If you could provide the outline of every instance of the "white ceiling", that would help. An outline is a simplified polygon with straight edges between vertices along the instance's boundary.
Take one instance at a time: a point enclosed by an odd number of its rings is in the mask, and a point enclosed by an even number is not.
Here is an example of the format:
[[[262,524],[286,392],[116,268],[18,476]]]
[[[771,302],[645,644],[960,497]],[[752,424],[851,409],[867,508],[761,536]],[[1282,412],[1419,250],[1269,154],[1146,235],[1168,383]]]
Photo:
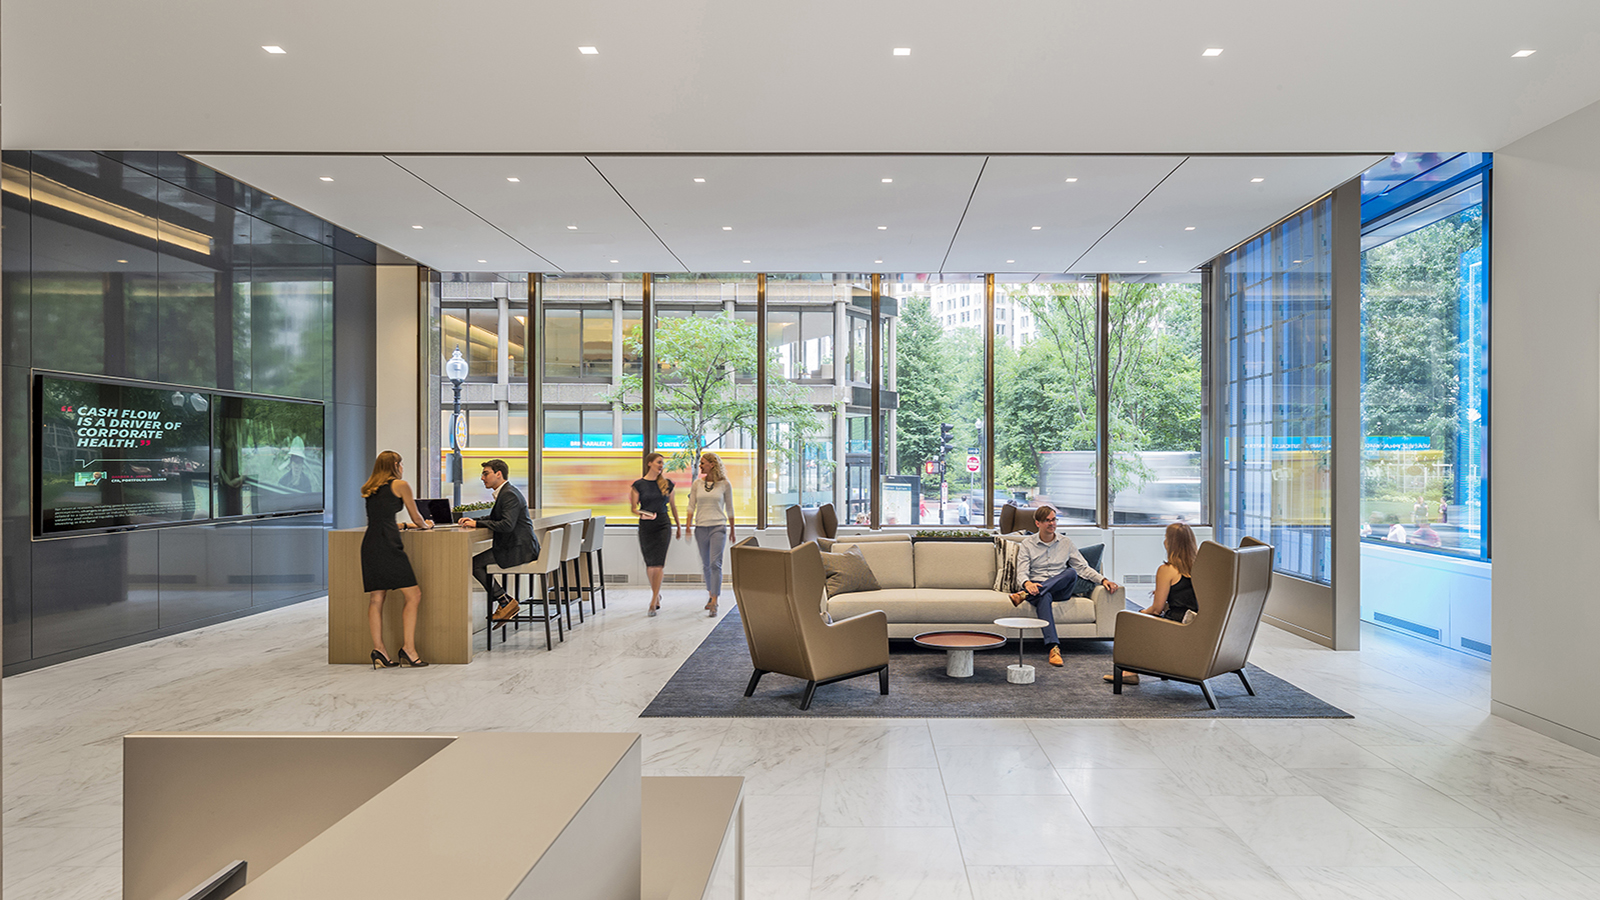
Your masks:
[[[171,149],[185,151],[418,153],[907,152],[1255,153],[1492,150],[1600,99],[1600,4],[1590,0],[1427,0],[1063,2],[1059,0],[814,0],[786,3],[743,0],[544,0],[391,0],[381,5],[340,0],[274,0],[269,4],[206,0],[5,0],[0,5],[0,97],[5,113],[3,147],[18,149]]]
[[[1394,150],[1491,151],[1600,99],[1600,2],[1585,0],[1341,0],[1329,3],[1234,0],[1065,3],[1060,0],[809,0],[805,3],[486,0],[393,0],[380,6],[337,0],[212,1],[0,0],[0,146],[10,149],[179,150],[437,268],[515,271],[698,270],[835,271],[1184,271]],[[1258,168],[1271,177],[1241,191],[1238,175]],[[1087,173],[1072,186],[1057,178],[1064,167]],[[703,186],[683,181],[691,169],[711,173]],[[877,178],[895,168],[889,191]]]
[[[1157,156],[522,156],[200,155],[197,160],[441,271],[860,272],[1186,272],[1369,167],[1379,156],[1209,157]]]

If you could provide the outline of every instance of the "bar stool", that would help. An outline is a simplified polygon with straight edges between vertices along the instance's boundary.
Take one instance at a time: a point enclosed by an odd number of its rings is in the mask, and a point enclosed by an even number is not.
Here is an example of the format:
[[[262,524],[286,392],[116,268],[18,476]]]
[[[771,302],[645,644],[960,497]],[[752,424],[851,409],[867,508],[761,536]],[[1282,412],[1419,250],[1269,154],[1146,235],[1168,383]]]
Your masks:
[[[557,627],[559,639],[564,643],[564,631],[560,617],[559,596],[554,614],[551,608],[552,574],[560,576],[568,538],[567,528],[550,528],[539,534],[540,553],[534,560],[524,564],[504,569],[492,563],[487,569],[490,574],[500,576],[503,587],[507,576],[512,576],[513,590],[507,594],[514,599],[520,591],[522,574],[530,576],[530,592],[533,576],[539,576],[543,614],[534,612],[530,595],[526,610],[498,622],[493,619],[495,605],[492,599],[487,600],[487,613],[488,631],[486,637],[487,650],[492,651],[494,629],[499,627],[503,644],[506,639],[505,626],[510,624],[519,626],[521,622],[543,622],[546,634],[547,650],[553,649],[550,632],[550,623],[553,617]]]
[[[566,605],[567,627],[572,628],[571,613],[571,597],[577,593],[578,601],[579,623],[584,621],[581,590],[578,586],[578,559],[581,554],[584,523],[580,521],[564,525],[565,543],[560,563],[561,592],[562,602]],[[573,579],[569,583],[567,574],[569,563]]]
[[[588,578],[588,585],[579,589],[588,591],[591,611],[595,611],[594,605],[596,592],[598,591],[601,609],[606,607],[603,561],[603,547],[605,535],[606,517],[592,517],[585,521],[581,553]]]

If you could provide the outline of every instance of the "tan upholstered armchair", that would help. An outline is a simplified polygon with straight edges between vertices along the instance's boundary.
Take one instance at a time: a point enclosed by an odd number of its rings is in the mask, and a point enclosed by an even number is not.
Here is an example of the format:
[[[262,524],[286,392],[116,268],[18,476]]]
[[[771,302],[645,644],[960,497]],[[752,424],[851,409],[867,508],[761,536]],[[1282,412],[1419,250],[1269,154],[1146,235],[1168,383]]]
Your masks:
[[[1273,548],[1248,536],[1237,551],[1207,540],[1200,546],[1191,577],[1199,612],[1186,624],[1130,611],[1119,611],[1115,629],[1113,690],[1120,695],[1124,670],[1198,684],[1212,710],[1218,708],[1215,699],[1204,681],[1219,674],[1235,673],[1251,696],[1255,694],[1245,675],[1244,670],[1271,584]]]
[[[819,547],[813,542],[788,550],[761,548],[752,536],[731,548],[732,584],[754,668],[745,696],[752,696],[763,674],[772,672],[807,680],[800,708],[809,709],[817,686],[876,672],[879,676],[880,694],[888,695],[888,620],[882,611],[873,611],[828,624],[820,613],[825,581]]]
[[[787,532],[791,548],[796,547],[803,543],[821,538],[831,539],[836,537],[838,524],[833,504],[827,503],[813,509],[805,509],[799,506],[791,506],[786,509],[787,523]]]
[[[998,521],[999,533],[1004,534],[1015,532],[1031,532],[1037,530],[1033,518],[1036,507],[1016,504],[1008,501],[999,510]]]

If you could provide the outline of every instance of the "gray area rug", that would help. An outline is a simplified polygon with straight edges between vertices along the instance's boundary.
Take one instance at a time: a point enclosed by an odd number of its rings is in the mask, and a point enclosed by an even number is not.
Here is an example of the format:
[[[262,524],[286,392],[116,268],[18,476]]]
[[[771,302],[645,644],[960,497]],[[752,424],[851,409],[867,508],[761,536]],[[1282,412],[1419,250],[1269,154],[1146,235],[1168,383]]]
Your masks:
[[[645,709],[640,717],[743,717],[1026,718],[1351,718],[1350,714],[1251,664],[1246,671],[1257,696],[1249,696],[1233,674],[1208,681],[1220,708],[1209,710],[1198,686],[1144,676],[1141,684],[1125,686],[1119,697],[1101,677],[1111,671],[1112,645],[1109,641],[1064,641],[1062,669],[1049,666],[1037,637],[1026,642],[1026,662],[1036,667],[1036,683],[1016,686],[1006,682],[1006,665],[1016,663],[1015,638],[1004,647],[976,653],[974,677],[954,680],[945,674],[946,654],[904,641],[891,641],[890,695],[880,696],[876,674],[819,687],[810,710],[799,710],[805,682],[775,673],[765,675],[752,698],[742,696],[753,669],[737,608],[730,610]]]

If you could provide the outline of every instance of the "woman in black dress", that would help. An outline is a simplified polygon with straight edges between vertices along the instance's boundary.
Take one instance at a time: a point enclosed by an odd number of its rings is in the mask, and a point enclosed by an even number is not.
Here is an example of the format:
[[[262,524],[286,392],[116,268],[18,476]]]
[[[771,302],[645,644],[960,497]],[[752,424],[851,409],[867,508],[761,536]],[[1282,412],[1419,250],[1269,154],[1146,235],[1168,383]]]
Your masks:
[[[1198,613],[1198,604],[1191,580],[1192,568],[1197,556],[1196,538],[1190,526],[1180,521],[1167,525],[1164,537],[1164,547],[1168,558],[1157,568],[1156,585],[1151,604],[1139,612],[1168,619],[1183,624],[1190,613]],[[1136,673],[1123,673],[1123,684],[1138,684],[1138,678]],[[1105,681],[1114,681],[1114,676],[1106,675]]]
[[[633,514],[639,516],[639,541],[652,591],[652,597],[647,616],[656,616],[659,607],[665,560],[672,535],[672,525],[678,522],[678,533],[681,538],[683,532],[673,491],[673,482],[663,475],[665,457],[660,452],[652,452],[644,458],[644,477],[633,482],[630,488],[630,507]]]
[[[361,547],[361,560],[364,589],[369,595],[369,626],[374,647],[371,657],[374,668],[404,664],[415,667],[426,666],[414,645],[421,591],[400,539],[396,515],[403,507],[409,513],[411,528],[428,529],[434,524],[419,514],[411,488],[400,477],[403,472],[400,454],[384,450],[376,459],[372,475],[360,491],[366,501],[368,523]],[[402,614],[403,643],[397,663],[387,656],[382,637],[382,606],[389,590],[400,590],[404,598]]]

